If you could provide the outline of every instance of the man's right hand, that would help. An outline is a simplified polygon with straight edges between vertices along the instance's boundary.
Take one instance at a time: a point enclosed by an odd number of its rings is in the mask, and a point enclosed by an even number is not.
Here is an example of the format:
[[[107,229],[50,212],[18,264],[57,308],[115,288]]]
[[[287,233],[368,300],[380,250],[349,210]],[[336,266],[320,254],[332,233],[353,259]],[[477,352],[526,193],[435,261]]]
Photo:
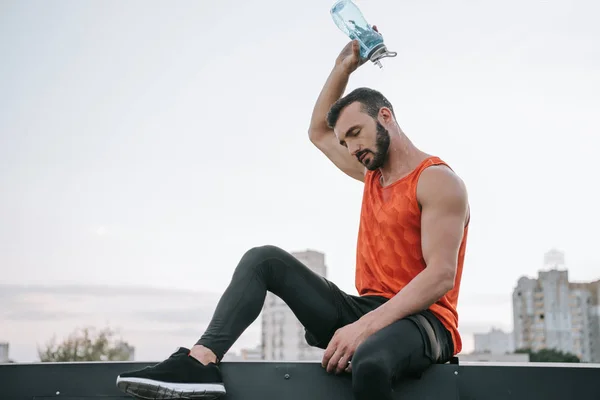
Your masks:
[[[353,40],[346,45],[342,50],[338,56],[336,60],[336,66],[342,68],[347,74],[351,74],[353,72],[367,61],[367,59],[362,59],[360,56],[360,46],[358,40]],[[373,29],[377,32],[379,32],[376,26],[373,26]]]

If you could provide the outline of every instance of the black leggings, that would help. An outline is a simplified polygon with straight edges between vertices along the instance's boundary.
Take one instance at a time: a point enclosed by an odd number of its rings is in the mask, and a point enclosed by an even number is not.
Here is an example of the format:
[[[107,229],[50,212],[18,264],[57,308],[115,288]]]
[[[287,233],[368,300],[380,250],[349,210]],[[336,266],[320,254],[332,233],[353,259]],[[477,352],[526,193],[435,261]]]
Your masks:
[[[346,294],[335,285],[312,271],[289,253],[274,246],[264,246],[251,249],[241,259],[228,286],[218,304],[213,317],[205,333],[197,343],[211,349],[220,360],[244,331],[260,314],[268,290],[280,297],[290,308],[305,328],[307,343],[315,347],[326,348],[336,330],[357,320],[386,301],[384,297],[370,296],[359,297]],[[396,322],[368,337],[358,348],[352,358],[353,389],[356,400],[371,399],[392,400],[392,386],[395,379],[406,377],[417,377],[431,365],[449,361],[453,352],[452,341],[449,333],[431,312],[425,311]]]

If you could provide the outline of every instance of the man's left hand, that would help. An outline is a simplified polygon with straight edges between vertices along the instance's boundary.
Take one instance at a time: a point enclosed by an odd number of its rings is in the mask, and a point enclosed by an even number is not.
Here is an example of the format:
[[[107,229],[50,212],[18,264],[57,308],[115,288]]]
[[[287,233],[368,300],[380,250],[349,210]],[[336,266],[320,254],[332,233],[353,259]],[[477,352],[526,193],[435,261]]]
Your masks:
[[[345,370],[350,371],[349,363],[359,345],[372,333],[369,328],[368,323],[364,320],[360,319],[355,322],[345,326],[337,330],[331,340],[323,356],[322,365],[326,369],[328,373],[335,372],[337,375]]]

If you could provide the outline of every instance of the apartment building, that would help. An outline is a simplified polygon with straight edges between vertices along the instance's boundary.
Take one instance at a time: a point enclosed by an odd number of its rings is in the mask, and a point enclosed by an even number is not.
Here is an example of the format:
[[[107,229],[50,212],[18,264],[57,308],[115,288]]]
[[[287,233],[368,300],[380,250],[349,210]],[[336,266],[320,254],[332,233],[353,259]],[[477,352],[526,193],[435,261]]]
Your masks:
[[[306,361],[321,361],[324,350],[308,346],[304,337],[305,330],[299,321],[285,302],[275,295],[268,292],[262,312],[262,356],[264,360]],[[311,250],[300,252],[295,252],[291,254],[317,274],[326,277],[327,269],[325,262],[325,257],[323,253]]]
[[[600,281],[585,283],[577,283],[569,282],[568,270],[566,269],[564,253],[554,249],[544,255],[544,268],[538,274],[536,279],[521,276],[513,293],[514,340],[515,348],[530,348],[535,351],[547,348],[575,354],[584,362],[600,362],[600,309],[599,304]]]

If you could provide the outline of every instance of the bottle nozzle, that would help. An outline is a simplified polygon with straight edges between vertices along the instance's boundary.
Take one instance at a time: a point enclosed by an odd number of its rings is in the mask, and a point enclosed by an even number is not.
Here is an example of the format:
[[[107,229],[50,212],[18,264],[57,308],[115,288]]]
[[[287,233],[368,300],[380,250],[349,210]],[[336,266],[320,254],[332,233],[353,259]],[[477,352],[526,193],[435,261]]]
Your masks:
[[[388,51],[386,47],[382,45],[382,47],[378,49],[371,55],[370,59],[373,63],[381,68],[383,68],[383,67],[380,61],[383,58],[391,57],[395,57],[397,56],[397,52],[392,52]]]

